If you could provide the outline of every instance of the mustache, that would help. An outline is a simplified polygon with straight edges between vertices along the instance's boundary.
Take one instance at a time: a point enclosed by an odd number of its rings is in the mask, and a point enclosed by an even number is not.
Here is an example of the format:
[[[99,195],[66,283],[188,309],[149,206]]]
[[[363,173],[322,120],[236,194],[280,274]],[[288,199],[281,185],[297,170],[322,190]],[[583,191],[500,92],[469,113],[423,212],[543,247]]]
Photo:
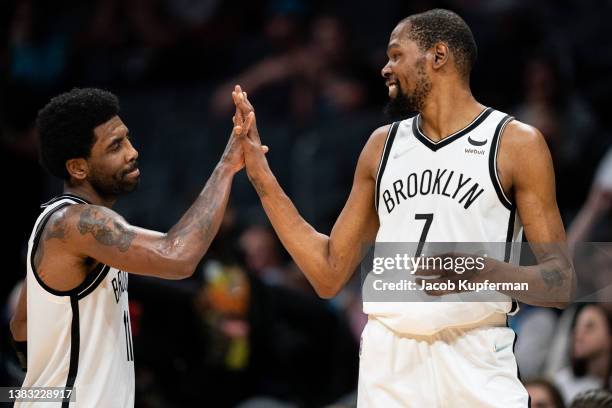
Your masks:
[[[131,172],[138,168],[138,161],[134,161],[125,171],[124,169],[123,175],[126,175]]]

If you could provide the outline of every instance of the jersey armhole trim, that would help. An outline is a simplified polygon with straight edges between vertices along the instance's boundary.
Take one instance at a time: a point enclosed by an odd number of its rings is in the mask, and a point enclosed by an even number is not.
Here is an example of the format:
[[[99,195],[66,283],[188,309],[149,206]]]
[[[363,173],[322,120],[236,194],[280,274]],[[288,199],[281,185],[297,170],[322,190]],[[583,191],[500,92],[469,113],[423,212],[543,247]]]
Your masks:
[[[91,204],[90,202],[78,196],[69,193],[65,193],[61,195],[56,197],[41,205],[41,208],[45,208],[61,200],[68,199],[70,199],[77,202],[77,204]]]
[[[388,159],[393,142],[399,126],[401,122],[399,121],[391,124],[385,142],[381,156],[377,173],[375,187],[375,206],[376,212],[378,212],[379,200],[380,188],[380,184]]]
[[[512,116],[506,115],[499,123],[497,126],[493,137],[489,154],[489,171],[491,180],[497,195],[500,201],[511,212],[514,205],[510,199],[506,195],[501,184],[497,170],[497,160],[499,149],[501,136],[507,124],[514,119]]]

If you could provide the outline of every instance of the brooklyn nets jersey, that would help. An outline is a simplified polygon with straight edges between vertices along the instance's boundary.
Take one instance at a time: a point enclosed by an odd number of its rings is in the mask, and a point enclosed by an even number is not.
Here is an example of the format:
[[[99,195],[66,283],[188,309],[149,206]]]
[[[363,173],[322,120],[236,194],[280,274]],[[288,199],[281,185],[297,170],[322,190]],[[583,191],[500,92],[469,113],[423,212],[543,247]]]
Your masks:
[[[43,210],[36,222],[29,241],[27,269],[27,340],[28,354],[27,373],[22,387],[74,387],[76,403],[63,402],[61,406],[94,407],[133,407],[135,386],[134,371],[134,360],[127,292],[128,274],[100,263],[77,288],[67,291],[58,291],[47,286],[40,278],[34,266],[34,256],[45,225],[54,212],[66,206],[76,204],[88,204],[84,199],[66,194],[54,199],[43,205]],[[14,406],[19,407],[38,406],[32,402],[21,402]],[[67,264],[66,273],[72,273]]]
[[[377,173],[375,202],[380,224],[376,239],[377,247],[389,242],[454,242],[504,243],[520,241],[522,237],[522,226],[513,203],[504,193],[497,172],[497,157],[502,131],[513,118],[488,107],[463,129],[435,143],[421,132],[420,115],[391,124]],[[511,299],[499,294],[503,301],[487,302],[364,302],[364,311],[396,331],[417,334],[430,334],[445,328],[472,325],[487,321],[496,314],[503,315],[511,310]],[[498,252],[493,257],[506,261],[517,261],[518,253],[511,253],[509,246],[497,244]],[[453,294],[442,299],[452,300]]]

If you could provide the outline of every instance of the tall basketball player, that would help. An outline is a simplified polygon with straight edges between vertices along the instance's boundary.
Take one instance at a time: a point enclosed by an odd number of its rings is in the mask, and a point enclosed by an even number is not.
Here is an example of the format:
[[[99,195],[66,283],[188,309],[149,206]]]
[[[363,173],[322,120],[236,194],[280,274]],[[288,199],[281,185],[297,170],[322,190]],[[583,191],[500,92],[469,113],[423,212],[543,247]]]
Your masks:
[[[27,302],[22,297],[15,321],[27,320],[27,332],[12,324],[13,335],[22,341],[27,333],[27,373],[22,387],[75,387],[76,407],[133,407],[135,386],[134,371],[134,353],[128,304],[128,273],[174,279],[190,277],[218,230],[227,203],[234,174],[245,165],[239,134],[243,129],[235,127],[221,159],[200,195],[176,225],[166,233],[151,231],[130,225],[110,208],[118,197],[135,189],[139,181],[138,154],[130,142],[128,129],[119,116],[118,100],[113,94],[97,89],[74,89],[53,99],[40,111],[37,122],[40,139],[42,164],[54,175],[64,180],[64,193],[43,205],[29,240],[26,284]],[[37,405],[25,402],[15,405],[20,407]],[[66,399],[62,406],[69,406]]]
[[[476,58],[476,45],[470,29],[456,13],[440,9],[410,16],[399,23],[392,32],[387,50],[388,62],[381,71],[388,87],[391,111],[418,112],[417,116],[375,129],[360,155],[350,196],[329,237],[317,232],[301,217],[276,180],[260,150],[258,131],[253,125],[244,141],[246,169],[268,216],[283,243],[320,296],[332,297],[342,288],[362,258],[362,248],[373,242],[419,242],[427,223],[426,242],[509,242],[521,240],[522,230],[532,244],[565,242],[565,235],[555,198],[554,174],[547,145],[539,131],[475,100],[469,88],[470,72]],[[369,316],[362,338],[358,402],[360,407],[527,407],[529,396],[519,380],[513,350],[514,332],[504,324],[512,302],[507,302],[481,303],[416,303],[364,302],[364,310]],[[528,282],[529,292],[507,293],[529,304],[564,307],[571,298],[575,277],[565,250],[551,251],[544,245],[535,245],[539,265],[521,268],[489,259],[483,273],[466,277],[474,281],[485,278],[493,282]],[[238,86],[234,93],[238,119],[254,122],[254,112],[245,94]],[[407,190],[412,177],[420,188]],[[453,186],[451,195],[441,186]]]

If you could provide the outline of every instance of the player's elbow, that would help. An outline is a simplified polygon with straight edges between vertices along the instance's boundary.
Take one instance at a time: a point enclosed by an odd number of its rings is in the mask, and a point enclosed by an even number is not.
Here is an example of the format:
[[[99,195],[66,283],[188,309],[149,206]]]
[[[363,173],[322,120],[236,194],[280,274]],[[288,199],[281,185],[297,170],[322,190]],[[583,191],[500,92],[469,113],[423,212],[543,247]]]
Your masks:
[[[199,262],[201,257],[191,251],[187,251],[182,247],[178,241],[170,239],[166,236],[154,250],[152,256],[151,263],[155,264],[160,270],[159,274],[165,279],[176,280],[186,279],[193,275]]]
[[[560,309],[565,309],[570,306],[573,302],[576,296],[577,285],[576,282],[576,275],[572,266],[568,271],[569,278],[569,282],[566,286],[565,289],[558,298],[553,307]]]
[[[166,277],[171,280],[180,280],[190,278],[194,273],[197,266],[190,262],[179,261],[175,261],[170,269],[170,273]]]
[[[336,296],[341,290],[341,286],[332,282],[328,283],[320,283],[314,286],[314,288],[318,296],[323,299],[330,299]]]

